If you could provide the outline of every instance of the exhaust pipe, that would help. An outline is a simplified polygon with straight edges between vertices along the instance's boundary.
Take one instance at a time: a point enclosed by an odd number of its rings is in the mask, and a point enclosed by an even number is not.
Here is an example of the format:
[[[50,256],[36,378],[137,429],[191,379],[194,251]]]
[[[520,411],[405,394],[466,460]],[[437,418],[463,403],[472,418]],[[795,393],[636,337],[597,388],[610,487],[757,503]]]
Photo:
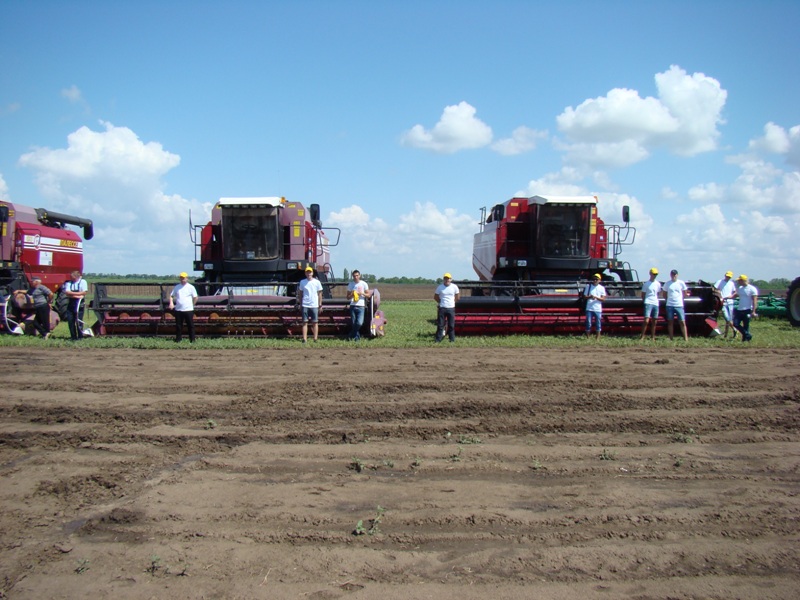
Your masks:
[[[47,210],[47,209],[39,208],[35,209],[38,219],[44,224],[56,224],[62,226],[66,224],[83,227],[84,237],[85,240],[91,240],[93,237],[93,223],[90,219],[86,219]]]

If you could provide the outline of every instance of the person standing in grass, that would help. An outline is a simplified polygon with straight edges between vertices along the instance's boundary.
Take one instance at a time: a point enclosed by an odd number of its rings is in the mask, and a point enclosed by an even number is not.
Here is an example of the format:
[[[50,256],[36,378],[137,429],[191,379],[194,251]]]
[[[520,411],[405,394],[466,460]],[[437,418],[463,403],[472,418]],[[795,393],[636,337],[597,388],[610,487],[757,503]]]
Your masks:
[[[311,320],[313,339],[316,343],[318,339],[318,323],[319,315],[322,311],[323,286],[319,280],[314,277],[314,272],[312,266],[306,266],[305,271],[306,279],[300,282],[297,289],[297,300],[302,312],[302,328],[303,344],[307,343],[308,323]]]
[[[659,300],[661,289],[661,284],[656,279],[658,272],[658,268],[654,267],[649,270],[650,280],[643,283],[641,293],[644,303],[644,314],[643,325],[640,340],[645,339],[648,326],[651,326],[651,339],[655,342],[655,334],[659,312]]]
[[[736,291],[736,295],[738,298],[738,304],[734,312],[734,326],[742,335],[742,342],[749,342],[752,338],[749,328],[751,318],[757,317],[758,295],[758,291],[756,287],[750,284],[746,275],[742,274],[737,278]]]
[[[194,308],[199,296],[194,286],[188,282],[188,275],[185,271],[179,274],[180,279],[180,283],[174,286],[169,298],[169,309],[174,311],[176,327],[176,333],[175,342],[182,342],[182,336],[183,324],[185,323],[187,327],[190,343],[195,343],[194,312]]]
[[[33,323],[34,327],[40,334],[42,338],[48,339],[50,335],[50,305],[53,299],[54,295],[50,289],[43,285],[40,277],[34,276],[31,281],[31,286],[28,292],[32,302],[34,313],[34,318]]]
[[[438,305],[437,316],[437,329],[435,340],[437,343],[442,341],[446,333],[451,343],[455,341],[455,310],[456,304],[460,298],[460,291],[457,285],[452,282],[452,277],[450,273],[443,274],[443,283],[438,286],[435,291],[434,298]]]
[[[88,283],[83,279],[80,271],[76,270],[71,273],[71,279],[63,284],[63,292],[68,299],[67,312],[67,318],[71,341],[83,340],[83,329],[84,299],[88,292]]]
[[[360,331],[364,321],[365,307],[365,299],[369,297],[371,293],[367,282],[361,280],[361,275],[359,270],[353,270],[352,275],[353,281],[348,284],[347,296],[350,301],[351,330],[348,337],[354,341],[360,341]]]
[[[601,282],[602,278],[600,274],[594,274],[591,283],[587,284],[585,292],[585,296],[587,300],[586,307],[586,320],[585,331],[587,338],[590,337],[593,320],[597,340],[600,339],[602,328],[602,303],[605,299],[607,294],[605,289]]]
[[[689,296],[688,287],[684,281],[678,279],[678,271],[674,269],[670,273],[671,280],[664,287],[664,294],[666,298],[666,314],[669,339],[673,340],[674,319],[678,318],[680,327],[684,340],[688,342],[688,332],[685,321],[684,298]]]
[[[725,321],[725,331],[723,337],[727,338],[730,329],[732,331],[734,340],[736,337],[736,329],[733,324],[734,300],[736,293],[736,285],[732,279],[733,271],[727,271],[722,279],[718,280],[715,284],[715,288],[719,291],[722,303],[722,314]]]

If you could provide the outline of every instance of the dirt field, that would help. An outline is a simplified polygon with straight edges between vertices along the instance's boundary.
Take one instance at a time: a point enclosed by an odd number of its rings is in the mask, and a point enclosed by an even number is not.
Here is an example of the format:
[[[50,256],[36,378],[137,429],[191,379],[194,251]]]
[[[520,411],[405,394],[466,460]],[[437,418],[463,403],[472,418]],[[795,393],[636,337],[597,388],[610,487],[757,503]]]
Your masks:
[[[565,350],[373,349],[367,343],[351,349],[315,347],[288,350],[143,350],[0,348],[4,390],[0,404],[0,598],[288,598],[335,599],[636,598],[795,599],[800,588],[800,351],[765,351],[739,347],[716,350],[633,349],[596,353],[590,347]]]

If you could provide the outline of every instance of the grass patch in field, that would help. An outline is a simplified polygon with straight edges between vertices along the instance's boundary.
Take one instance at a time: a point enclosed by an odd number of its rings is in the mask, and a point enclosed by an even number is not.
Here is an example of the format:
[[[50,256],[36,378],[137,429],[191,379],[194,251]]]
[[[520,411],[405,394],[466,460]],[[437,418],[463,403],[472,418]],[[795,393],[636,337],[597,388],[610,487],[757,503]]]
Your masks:
[[[434,340],[436,309],[434,301],[384,301],[381,306],[387,318],[386,337],[362,341],[358,346],[344,339],[323,339],[306,349],[311,353],[316,348],[345,348],[366,351],[373,348],[413,348],[436,347],[445,352],[452,348],[504,348],[571,349],[579,347],[596,348],[616,348],[639,347],[644,349],[657,348],[736,348],[744,350],[751,348],[800,348],[800,328],[793,328],[788,320],[765,318],[754,319],[751,324],[753,340],[748,343],[721,337],[710,338],[692,337],[688,343],[681,340],[670,341],[665,335],[657,337],[655,342],[640,342],[638,335],[630,336],[605,335],[598,341],[579,335],[548,335],[479,336],[469,337],[457,335],[455,344],[436,344]],[[302,348],[299,338],[262,338],[248,337],[206,338],[199,336],[195,344],[189,344],[188,339],[178,345],[169,337],[162,338],[134,337],[129,338],[117,337],[89,338],[77,344],[70,343],[67,323],[61,323],[47,341],[33,336],[0,335],[0,346],[25,347],[68,347],[193,350],[198,349],[217,349]],[[86,310],[87,326],[95,322],[94,312]]]

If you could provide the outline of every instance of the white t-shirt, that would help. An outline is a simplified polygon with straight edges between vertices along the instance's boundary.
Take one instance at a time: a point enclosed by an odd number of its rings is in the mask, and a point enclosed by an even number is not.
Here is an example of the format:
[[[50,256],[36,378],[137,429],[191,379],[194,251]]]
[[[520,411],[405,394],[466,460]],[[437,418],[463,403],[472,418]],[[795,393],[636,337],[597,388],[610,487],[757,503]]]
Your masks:
[[[728,298],[734,294],[736,288],[735,283],[732,279],[725,280],[724,278],[716,282],[715,287],[720,293],[723,299],[724,304],[733,305],[733,298]]]
[[[357,306],[361,307],[365,306],[364,293],[369,289],[368,285],[365,281],[361,280],[357,283],[351,281],[348,285],[348,292],[352,291],[356,291],[359,296],[358,301],[355,302],[351,300],[350,305],[353,306]]]
[[[460,293],[457,284],[451,283],[448,285],[440,284],[434,293],[439,296],[439,307],[444,308],[455,308],[455,296]]]
[[[656,280],[651,281],[649,280],[642,284],[642,291],[644,294],[644,304],[649,305],[659,305],[659,294],[661,291],[662,287],[660,282]]]
[[[595,285],[593,284],[587,284],[586,297],[591,296],[595,296],[605,298],[606,294],[605,288],[600,284]],[[600,300],[592,299],[587,300],[586,311],[602,312],[602,303]]]
[[[192,299],[198,297],[197,291],[193,285],[189,283],[183,284],[178,283],[173,289],[171,295],[174,301],[175,310],[179,312],[184,312],[193,311],[194,307],[194,303]]]
[[[753,301],[754,297],[758,295],[758,291],[756,287],[750,284],[741,286],[737,286],[736,290],[739,299],[737,308],[740,310],[752,310],[756,308]]]
[[[679,307],[684,307],[684,292],[688,290],[688,287],[684,281],[677,279],[673,281],[671,280],[665,284],[664,289],[667,293],[666,306]]]
[[[308,308],[319,308],[319,292],[322,292],[323,287],[320,281],[313,277],[311,280],[307,279],[302,280],[299,285],[302,295],[302,306]]]

